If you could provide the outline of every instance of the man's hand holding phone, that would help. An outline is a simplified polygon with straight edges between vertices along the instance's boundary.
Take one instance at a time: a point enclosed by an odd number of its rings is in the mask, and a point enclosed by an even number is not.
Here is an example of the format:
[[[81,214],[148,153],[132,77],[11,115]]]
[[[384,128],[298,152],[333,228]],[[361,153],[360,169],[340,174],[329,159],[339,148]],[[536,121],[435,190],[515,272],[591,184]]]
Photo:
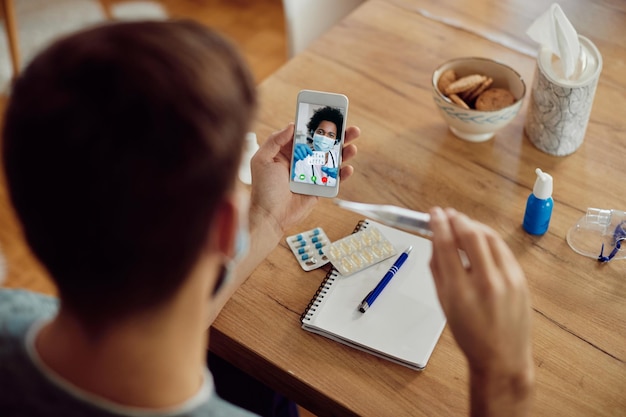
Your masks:
[[[292,193],[287,185],[289,181],[290,159],[292,155],[294,130],[294,124],[289,124],[286,128],[271,134],[251,160],[252,176],[252,184],[250,210],[250,226],[253,231],[256,222],[271,222],[274,226],[276,235],[280,238],[289,229],[297,225],[309,214],[317,201],[317,197]],[[346,129],[342,160],[346,162],[352,159],[357,153],[357,147],[353,142],[360,136],[360,129],[353,126]],[[353,174],[354,169],[350,164],[344,164],[339,170],[338,175],[343,182]]]

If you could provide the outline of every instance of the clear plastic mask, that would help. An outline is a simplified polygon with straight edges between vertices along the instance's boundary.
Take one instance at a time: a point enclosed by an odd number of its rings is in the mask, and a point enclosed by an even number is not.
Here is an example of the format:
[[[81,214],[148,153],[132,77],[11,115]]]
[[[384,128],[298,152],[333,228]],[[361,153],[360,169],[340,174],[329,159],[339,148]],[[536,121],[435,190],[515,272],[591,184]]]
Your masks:
[[[589,208],[585,216],[579,219],[577,223],[571,227],[567,234],[567,241],[570,247],[576,252],[582,255],[604,262],[611,260],[622,259],[626,259],[626,212],[617,210],[592,208]]]

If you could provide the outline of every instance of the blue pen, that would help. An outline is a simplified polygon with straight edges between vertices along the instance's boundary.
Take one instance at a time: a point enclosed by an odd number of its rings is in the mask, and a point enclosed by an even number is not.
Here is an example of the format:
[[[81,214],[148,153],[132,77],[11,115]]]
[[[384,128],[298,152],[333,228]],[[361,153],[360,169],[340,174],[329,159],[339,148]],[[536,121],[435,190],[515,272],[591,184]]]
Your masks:
[[[369,292],[360,304],[358,309],[362,314],[370,307],[386,286],[391,280],[395,275],[406,260],[408,256],[412,249],[412,246],[410,246],[401,254],[393,265],[376,286],[373,290]]]

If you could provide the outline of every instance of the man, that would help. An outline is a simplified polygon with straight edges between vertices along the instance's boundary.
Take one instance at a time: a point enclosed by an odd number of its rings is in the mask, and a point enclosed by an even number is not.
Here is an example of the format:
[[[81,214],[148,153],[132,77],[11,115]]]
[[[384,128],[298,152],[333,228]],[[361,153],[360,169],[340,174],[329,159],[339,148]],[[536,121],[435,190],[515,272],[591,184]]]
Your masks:
[[[14,85],[3,132],[3,158],[10,195],[31,249],[46,267],[59,288],[60,300],[23,291],[0,290],[0,411],[1,415],[74,416],[166,415],[171,416],[232,416],[249,414],[218,397],[206,366],[207,328],[231,295],[278,243],[285,231],[300,222],[312,209],[317,198],[289,193],[288,178],[294,125],[270,136],[253,158],[251,201],[235,184],[244,135],[252,124],[256,103],[253,81],[234,48],[213,32],[191,22],[119,23],[91,29],[58,41],[33,60]],[[433,210],[434,247],[433,268],[445,311],[461,347],[473,356],[472,395],[486,411],[523,410],[528,397],[519,395],[533,378],[520,379],[528,356],[526,333],[505,344],[503,338],[527,316],[525,283],[514,259],[508,268],[500,263],[501,240],[485,228],[456,213]],[[496,286],[515,278],[516,285],[508,286],[485,303],[463,298],[457,289],[471,291],[488,286],[474,277],[457,286],[451,275],[479,275]],[[507,295],[519,301],[516,317],[505,314],[493,323],[466,323],[466,316],[478,320],[485,314],[507,309],[501,302]],[[347,128],[342,160],[349,161],[356,153],[357,127]],[[457,246],[466,251],[472,263],[471,271],[458,267]],[[353,173],[353,167],[344,164],[338,173],[344,180]]]

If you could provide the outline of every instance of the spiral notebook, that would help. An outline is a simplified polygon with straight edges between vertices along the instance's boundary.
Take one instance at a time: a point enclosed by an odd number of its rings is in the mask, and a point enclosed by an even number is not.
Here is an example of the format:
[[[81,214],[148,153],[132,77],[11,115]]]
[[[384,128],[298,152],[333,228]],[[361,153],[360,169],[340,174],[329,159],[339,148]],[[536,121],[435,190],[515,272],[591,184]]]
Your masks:
[[[358,232],[375,226],[395,247],[399,254],[409,246],[413,248],[407,260],[369,309],[364,314],[357,310],[359,303],[376,285],[393,264],[397,256],[392,257],[350,276],[342,276],[334,267],[328,272],[314,296],[301,316],[302,328],[344,344],[416,370],[424,369],[446,324],[446,319],[439,303],[429,265],[432,249],[431,242],[424,238],[369,220],[361,220],[353,232]]]

